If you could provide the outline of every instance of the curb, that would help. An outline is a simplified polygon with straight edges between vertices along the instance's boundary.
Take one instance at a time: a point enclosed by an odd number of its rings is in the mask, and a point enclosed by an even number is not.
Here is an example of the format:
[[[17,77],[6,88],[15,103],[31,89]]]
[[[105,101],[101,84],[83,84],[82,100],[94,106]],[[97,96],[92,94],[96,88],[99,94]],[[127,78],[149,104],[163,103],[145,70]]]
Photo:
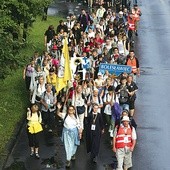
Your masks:
[[[23,116],[20,121],[20,122],[17,123],[12,136],[11,137],[9,141],[6,145],[4,149],[5,153],[4,151],[3,155],[0,155],[0,170],[2,167],[2,170],[5,169],[5,166],[11,153],[12,153],[15,146],[17,142],[17,140],[20,135],[23,128],[25,124],[25,117],[23,114]],[[5,157],[5,159],[2,159],[2,157]]]

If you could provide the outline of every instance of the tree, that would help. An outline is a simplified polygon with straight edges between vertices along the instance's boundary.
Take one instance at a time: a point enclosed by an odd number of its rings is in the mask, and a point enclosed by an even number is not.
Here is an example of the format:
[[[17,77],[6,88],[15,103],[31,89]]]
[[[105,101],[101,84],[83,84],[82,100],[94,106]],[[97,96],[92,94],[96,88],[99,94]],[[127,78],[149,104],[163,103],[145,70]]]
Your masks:
[[[1,53],[0,62],[0,79],[4,79],[11,71],[12,70],[17,68],[24,62],[20,60],[19,51],[22,48],[26,41],[29,27],[31,27],[37,16],[43,14],[44,7],[49,5],[52,1],[53,0],[7,0],[9,1],[0,0],[0,17],[0,30],[0,55]]]

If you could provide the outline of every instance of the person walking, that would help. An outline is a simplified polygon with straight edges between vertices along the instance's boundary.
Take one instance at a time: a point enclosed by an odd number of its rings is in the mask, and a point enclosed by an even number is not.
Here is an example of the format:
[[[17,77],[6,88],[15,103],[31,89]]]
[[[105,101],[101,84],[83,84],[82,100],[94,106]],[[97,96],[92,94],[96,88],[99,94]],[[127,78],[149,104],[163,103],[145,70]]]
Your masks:
[[[44,44],[47,50],[47,52],[50,52],[50,47],[52,43],[52,39],[53,39],[55,35],[54,26],[52,25],[51,24],[45,32],[44,35]]]
[[[115,128],[113,138],[113,152],[115,152],[117,157],[118,165],[116,170],[128,170],[128,168],[132,167],[132,153],[136,144],[137,135],[136,134],[135,128],[130,125],[129,124],[130,120],[128,116],[124,116],[122,119],[122,123]]]
[[[99,105],[94,103],[92,111],[87,118],[86,133],[86,139],[87,153],[91,153],[90,157],[93,162],[96,163],[97,161],[97,157],[99,153],[100,143],[101,136],[104,132],[104,125],[101,113],[98,112]]]
[[[129,112],[129,92],[127,88],[127,78],[124,76],[122,76],[120,80],[120,84],[116,87],[115,92],[118,96],[119,100],[120,108],[121,106],[122,111],[124,110],[128,110]]]
[[[76,109],[76,112],[78,116],[80,121],[80,125],[83,130],[84,128],[84,119],[86,108],[85,103],[86,103],[85,101],[85,97],[82,91],[82,86],[80,85],[79,84],[76,88],[75,92],[73,97],[72,104]]]
[[[134,14],[130,13],[129,14],[127,18],[128,25],[127,23],[128,29],[127,27],[128,33],[128,38],[130,42],[131,47],[135,46],[134,45],[134,37],[135,31],[136,17],[135,19]]]
[[[128,56],[126,63],[127,66],[131,66],[132,68],[132,73],[131,73],[133,76],[133,80],[136,84],[136,74],[139,78],[140,74],[140,70],[138,58],[135,56],[135,54],[134,50],[130,50],[129,54],[129,58]]]
[[[111,124],[112,111],[112,107],[115,102],[115,95],[114,91],[113,86],[109,86],[107,90],[108,90],[108,93],[106,93],[103,100],[104,102],[104,111],[106,123],[109,128]]]
[[[45,84],[46,85],[44,81],[44,77],[42,76],[40,76],[38,80],[38,82],[37,87],[34,87],[33,93],[31,101],[32,104],[36,104],[35,103],[39,106],[40,106],[40,101],[43,94],[46,90]]]
[[[135,108],[136,93],[138,90],[138,88],[135,82],[133,82],[133,75],[128,75],[127,80],[127,86],[129,97],[129,111],[130,117],[133,117],[134,116]]]
[[[41,124],[42,121],[41,114],[39,111],[38,105],[34,104],[33,106],[32,104],[32,107],[27,109],[27,122],[28,120],[27,127],[27,133],[29,142],[29,146],[31,150],[30,157],[31,155],[31,157],[35,155],[35,158],[39,159],[40,158],[39,153],[39,135],[42,130],[43,130]]]
[[[57,100],[56,99],[56,95],[52,89],[52,85],[51,84],[47,84],[46,87],[46,91],[44,92],[40,101],[42,105],[41,110],[42,110],[42,114],[43,122],[46,128],[48,128],[48,131],[51,132],[55,125],[54,126],[55,122],[55,116],[54,112],[56,111],[56,104]]]
[[[62,140],[64,143],[64,145],[66,153],[66,168],[69,168],[71,164],[71,160],[75,160],[76,159],[75,155],[77,150],[77,146],[80,145],[80,141],[82,133],[82,130],[80,126],[80,122],[78,117],[76,113],[75,107],[71,105],[67,107],[67,112],[65,113],[60,112],[60,110],[62,107],[62,106],[59,102],[57,105],[57,115],[63,119],[63,125],[64,125],[62,133]]]
[[[81,13],[78,18],[78,22],[80,22],[81,28],[84,32],[87,26],[89,21],[91,21],[90,15],[84,10],[86,9],[82,9]]]
[[[32,59],[28,65],[27,64],[23,71],[23,79],[25,80],[26,88],[29,92],[30,82],[31,84],[31,78],[35,68],[35,61],[33,60]]]

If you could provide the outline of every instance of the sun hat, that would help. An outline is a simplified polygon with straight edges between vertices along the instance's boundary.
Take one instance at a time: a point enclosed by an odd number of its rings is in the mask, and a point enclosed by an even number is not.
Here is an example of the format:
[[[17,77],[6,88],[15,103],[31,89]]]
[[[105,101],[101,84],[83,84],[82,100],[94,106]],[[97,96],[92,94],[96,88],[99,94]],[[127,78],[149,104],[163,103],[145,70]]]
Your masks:
[[[123,122],[124,121],[128,121],[129,123],[130,120],[128,116],[123,116],[122,121]]]

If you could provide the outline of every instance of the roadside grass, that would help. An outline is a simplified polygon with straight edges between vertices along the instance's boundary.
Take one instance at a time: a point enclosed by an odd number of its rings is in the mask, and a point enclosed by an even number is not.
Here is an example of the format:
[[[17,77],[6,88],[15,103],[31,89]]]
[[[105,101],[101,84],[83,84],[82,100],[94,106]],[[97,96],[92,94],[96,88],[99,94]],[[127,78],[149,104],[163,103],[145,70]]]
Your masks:
[[[21,124],[26,114],[26,108],[28,107],[29,103],[28,98],[28,94],[25,87],[25,83],[22,78],[22,74],[23,68],[19,68],[18,70],[14,71],[11,72],[13,73],[4,80],[5,81],[0,81],[0,155],[1,159],[5,159],[5,157],[9,151],[7,149],[7,144],[14,138],[15,138],[14,134],[18,127],[19,126],[16,126]],[[32,28],[29,31],[28,43],[25,48],[22,49],[20,53],[21,53],[21,57],[25,59],[25,66],[32,56],[35,50],[40,52],[40,55],[44,49],[44,34],[49,25],[54,25],[55,29],[56,29],[60,19],[63,19],[61,17],[51,16],[49,16],[47,21],[42,22],[40,17],[38,17]]]

